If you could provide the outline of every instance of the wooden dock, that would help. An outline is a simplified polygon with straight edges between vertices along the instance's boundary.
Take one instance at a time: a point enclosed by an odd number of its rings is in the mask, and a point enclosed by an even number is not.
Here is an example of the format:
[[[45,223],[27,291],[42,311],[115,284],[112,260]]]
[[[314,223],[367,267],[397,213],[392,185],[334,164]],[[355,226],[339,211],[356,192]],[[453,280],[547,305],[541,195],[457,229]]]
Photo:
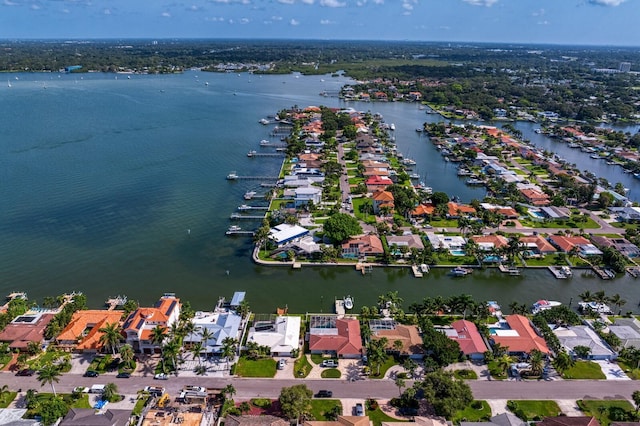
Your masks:
[[[242,205],[238,207],[239,212],[240,211],[259,210],[263,210],[265,211],[269,209],[269,207],[267,206],[256,206]]]
[[[412,265],[411,267],[414,277],[418,278],[422,278],[423,277],[423,273],[422,273],[417,265]]]
[[[228,236],[234,236],[238,235],[245,236],[252,236],[254,235],[254,231],[242,231],[244,230],[236,231],[229,230],[224,233]]]
[[[604,280],[608,280],[614,278],[616,274],[613,274],[613,275],[606,270],[598,266],[592,265],[592,269],[600,278]]]
[[[500,263],[498,266],[498,268],[502,273],[506,273],[513,276],[517,276],[520,275],[520,270],[516,267],[507,267]]]
[[[231,173],[227,175],[226,179],[229,180],[268,180],[273,181],[278,179],[278,176],[241,176],[234,173]]]
[[[358,263],[354,266],[357,271],[361,271],[362,275],[364,275],[368,273],[372,273],[373,270],[371,265],[364,263]]]
[[[238,213],[233,213],[229,216],[231,220],[261,220],[265,218],[267,214],[259,216],[255,215],[245,215]]]
[[[547,266],[548,270],[553,274],[556,279],[567,279],[568,277],[561,267],[553,266]]]
[[[252,151],[247,154],[248,158],[259,157],[279,157],[281,158],[285,156],[285,154],[280,152],[272,153],[258,153],[254,151]]]
[[[108,298],[105,302],[106,307],[107,305],[109,311],[113,310],[120,306],[123,306],[127,301],[127,296],[123,296],[117,295],[119,296]]]
[[[634,278],[638,278],[636,277],[640,276],[640,267],[638,266],[634,266],[636,267],[628,267],[626,268],[626,272]]]
[[[335,313],[339,316],[343,316],[346,314],[346,310],[344,306],[344,300],[342,299],[336,299],[335,301],[335,305],[334,310],[335,308]]]

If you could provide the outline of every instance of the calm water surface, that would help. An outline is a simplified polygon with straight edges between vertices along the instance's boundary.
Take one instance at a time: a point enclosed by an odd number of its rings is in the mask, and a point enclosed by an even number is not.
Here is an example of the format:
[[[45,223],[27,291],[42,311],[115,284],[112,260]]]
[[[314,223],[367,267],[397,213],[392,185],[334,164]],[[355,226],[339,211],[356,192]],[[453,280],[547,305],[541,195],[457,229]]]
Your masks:
[[[234,290],[246,290],[253,310],[268,312],[286,304],[293,311],[330,311],[334,297],[354,295],[356,307],[374,304],[379,294],[397,289],[407,305],[426,296],[468,293],[480,299],[494,299],[505,305],[515,300],[528,304],[542,297],[568,302],[583,290],[606,289],[608,294],[619,293],[630,302],[623,309],[634,309],[640,299],[636,281],[627,277],[604,283],[586,272],[566,281],[555,281],[547,271],[528,271],[523,277],[506,277],[494,271],[478,271],[462,280],[449,277],[446,270],[436,270],[423,279],[414,279],[405,268],[378,269],[364,277],[351,268],[267,268],[254,265],[249,259],[251,244],[247,238],[227,238],[223,233],[231,223],[229,217],[243,201],[242,194],[251,189],[264,192],[255,181],[226,182],[225,175],[234,170],[241,174],[274,175],[279,168],[280,158],[247,158],[246,153],[268,136],[270,127],[258,124],[259,119],[293,105],[347,106],[382,113],[387,122],[396,124],[395,136],[401,151],[418,162],[417,170],[429,186],[467,200],[484,196],[484,189],[467,187],[456,175],[456,166],[443,161],[426,136],[415,133],[415,128],[432,119],[414,105],[398,104],[343,104],[336,98],[320,97],[321,90],[336,91],[347,80],[325,76],[266,76],[190,72],[169,76],[127,76],[108,74],[59,75],[55,74],[9,74],[10,86],[2,84],[0,90],[0,292],[27,291],[32,300],[76,289],[88,294],[91,306],[100,306],[105,298],[122,293],[143,303],[152,303],[162,292],[174,292],[200,309],[210,308],[221,295],[229,297]]]

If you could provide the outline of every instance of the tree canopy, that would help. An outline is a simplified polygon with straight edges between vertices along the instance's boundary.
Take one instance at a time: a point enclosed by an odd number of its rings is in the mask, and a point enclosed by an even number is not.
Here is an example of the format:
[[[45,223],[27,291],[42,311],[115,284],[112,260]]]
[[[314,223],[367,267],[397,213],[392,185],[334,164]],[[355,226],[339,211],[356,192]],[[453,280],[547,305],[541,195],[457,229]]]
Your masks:
[[[335,242],[339,243],[344,241],[354,235],[360,234],[363,232],[361,227],[356,218],[347,214],[341,213],[336,213],[329,218],[324,224],[323,228],[326,236]]]
[[[287,418],[291,420],[295,419],[298,420],[304,415],[310,412],[311,408],[311,399],[313,395],[312,391],[304,384],[300,384],[289,387],[282,388],[279,398],[282,412]]]

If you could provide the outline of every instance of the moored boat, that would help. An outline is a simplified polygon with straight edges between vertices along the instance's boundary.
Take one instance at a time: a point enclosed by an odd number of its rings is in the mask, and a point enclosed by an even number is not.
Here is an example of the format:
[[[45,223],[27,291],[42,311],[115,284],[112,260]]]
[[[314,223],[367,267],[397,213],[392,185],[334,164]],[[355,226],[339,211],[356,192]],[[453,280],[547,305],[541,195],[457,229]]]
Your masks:
[[[555,301],[551,301],[543,299],[542,299],[535,302],[532,307],[532,313],[535,314],[539,312],[553,308],[561,305],[561,302]]]
[[[458,266],[452,269],[451,272],[454,276],[465,276],[472,273],[472,270],[470,269]]]
[[[353,308],[353,298],[349,295],[345,297],[344,297],[343,301],[345,310],[346,309],[349,310]]]

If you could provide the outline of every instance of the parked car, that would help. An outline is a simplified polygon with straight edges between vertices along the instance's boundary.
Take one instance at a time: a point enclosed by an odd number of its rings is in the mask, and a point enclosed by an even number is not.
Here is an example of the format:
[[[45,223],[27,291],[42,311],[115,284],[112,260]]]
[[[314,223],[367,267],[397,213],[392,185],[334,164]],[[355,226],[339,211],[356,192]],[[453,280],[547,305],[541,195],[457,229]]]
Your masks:
[[[144,391],[148,392],[153,396],[159,397],[163,394],[164,394],[165,389],[163,387],[155,386],[145,386]]]
[[[21,369],[23,370],[19,370],[16,374],[16,376],[32,376],[35,374],[35,370],[31,369]]]
[[[159,380],[168,380],[168,375],[164,373],[159,373],[154,375],[154,379]]]
[[[363,404],[361,403],[357,403],[354,408],[355,414],[357,416],[365,416]]]
[[[131,376],[131,374],[127,372],[122,372],[118,374],[117,373],[116,378],[130,378]]]
[[[87,393],[91,390],[87,387],[79,386],[80,387],[75,387],[73,390],[74,393]]]
[[[332,359],[328,360],[323,360],[321,366],[324,367],[334,368],[338,367],[338,362],[335,360]]]
[[[284,369],[286,365],[286,360],[284,359],[279,359],[277,364],[277,368],[280,370]]]
[[[98,377],[99,373],[93,370],[87,370],[84,374],[83,376],[86,377]]]
[[[316,397],[321,398],[331,398],[332,396],[332,391],[328,390],[319,390],[316,395]]]

